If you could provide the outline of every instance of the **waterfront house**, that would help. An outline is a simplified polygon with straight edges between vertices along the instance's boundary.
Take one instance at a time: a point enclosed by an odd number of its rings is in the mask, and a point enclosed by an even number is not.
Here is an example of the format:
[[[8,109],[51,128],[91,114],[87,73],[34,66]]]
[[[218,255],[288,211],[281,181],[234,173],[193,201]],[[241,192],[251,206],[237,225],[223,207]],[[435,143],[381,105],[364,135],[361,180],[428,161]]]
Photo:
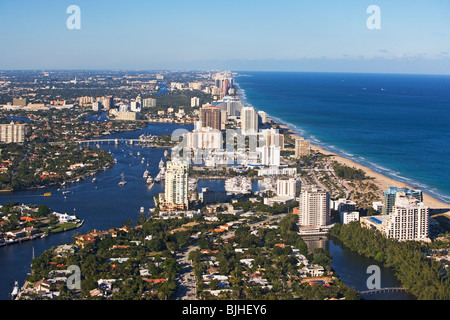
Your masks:
[[[76,219],[78,218],[74,215],[69,215],[66,213],[61,213],[53,212],[52,214],[56,216],[59,220],[59,223],[65,223],[78,220]]]
[[[25,232],[27,236],[31,236],[41,233],[39,229],[32,227],[27,227],[22,230]]]
[[[20,230],[15,230],[6,232],[6,236],[12,239],[13,240],[15,240],[26,236],[26,234],[24,230],[22,229]]]
[[[34,286],[35,291],[42,293],[47,293],[51,291],[51,284],[48,280],[44,279],[41,279],[41,280],[35,283]]]
[[[59,246],[54,250],[54,254],[58,257],[67,257],[67,256],[75,254],[76,250],[76,247],[72,245],[66,244],[64,244]]]
[[[75,243],[76,245],[82,247],[80,248],[84,248],[86,244],[95,242],[95,237],[91,235],[88,234],[86,235],[77,236],[76,239]]]

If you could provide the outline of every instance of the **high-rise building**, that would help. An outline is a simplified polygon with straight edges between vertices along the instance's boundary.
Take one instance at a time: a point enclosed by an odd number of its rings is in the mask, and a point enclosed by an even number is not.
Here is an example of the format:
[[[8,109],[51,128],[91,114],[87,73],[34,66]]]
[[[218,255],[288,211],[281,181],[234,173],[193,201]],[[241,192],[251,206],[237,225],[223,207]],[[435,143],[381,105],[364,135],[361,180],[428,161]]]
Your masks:
[[[278,179],[277,182],[277,196],[284,197],[288,197],[295,198],[299,196],[301,191],[301,181],[296,179],[291,178],[289,179]]]
[[[237,99],[227,96],[220,100],[212,103],[216,105],[221,108],[221,110],[227,111],[228,115],[231,116],[240,116],[242,108],[244,107],[242,103]]]
[[[80,107],[81,106],[85,106],[93,103],[94,101],[94,97],[84,96],[83,97],[79,97],[78,99]]]
[[[428,238],[429,232],[428,233],[429,208],[414,197],[403,192],[397,192],[396,197],[396,202],[390,215],[385,231],[386,236],[390,238],[394,238],[400,241],[417,240],[415,241],[425,240]]]
[[[226,129],[226,125],[228,121],[228,114],[226,110],[220,110],[220,124],[221,130],[225,130]]]
[[[165,188],[164,198],[165,200],[164,207],[169,210],[184,210],[188,209],[188,164],[180,162],[170,162],[172,161],[166,163]]]
[[[311,188],[302,190],[299,198],[299,225],[307,227],[319,227],[328,226],[330,219],[330,194],[326,191],[315,188]]]
[[[264,111],[258,111],[257,114],[258,112],[259,121],[261,124],[265,124],[267,121],[267,113]]]
[[[12,120],[10,124],[0,124],[0,142],[5,143],[23,143],[25,139],[25,124],[15,124]]]
[[[141,107],[140,102],[136,100],[137,101],[131,101],[130,104],[130,110],[133,112],[139,112],[141,111]]]
[[[262,146],[264,145],[269,147],[271,146],[275,146],[280,147],[281,150],[285,149],[284,148],[284,135],[279,133],[279,129],[270,128],[272,129],[269,129],[261,130],[259,134],[259,145]]]
[[[242,134],[244,135],[253,134],[257,134],[258,132],[258,115],[254,108],[252,107],[243,107],[241,110],[241,124]]]
[[[374,228],[384,234],[386,237],[396,239],[399,241],[429,241],[429,208],[410,194],[402,191],[397,191],[396,196],[395,203],[390,214],[365,217],[360,217],[361,225],[368,228]]]
[[[203,128],[207,128],[208,127],[213,129],[220,130],[221,128],[221,115],[220,108],[216,106],[208,105],[200,108],[200,113],[199,117]]]
[[[190,82],[189,84],[189,88],[193,90],[197,90],[201,91],[203,86],[201,82]]]
[[[421,190],[414,190],[409,188],[405,188],[389,187],[388,190],[383,192],[383,201],[382,214],[384,215],[388,215],[392,213],[393,212],[393,208],[395,204],[397,192],[403,192],[407,195],[412,197],[421,202],[423,201],[423,195]]]
[[[339,213],[340,221],[341,224],[347,224],[354,221],[358,221],[359,219],[359,211],[355,211],[347,212],[349,211],[344,211]]]
[[[271,145],[273,146],[268,147],[270,146],[257,147],[256,149],[260,162],[261,165],[268,166],[280,166],[281,152],[281,148],[277,146]]]
[[[187,149],[214,149],[218,150],[223,148],[223,143],[222,132],[219,130],[210,128],[209,126],[205,128],[198,128],[186,134],[186,145]]]
[[[228,93],[228,91],[231,87],[231,83],[229,79],[224,79],[222,83],[222,92],[223,96],[226,96]]]
[[[100,101],[97,101],[93,103],[92,106],[92,110],[96,112],[97,112],[101,111],[102,107],[102,105]]]
[[[192,97],[191,100],[191,107],[198,107],[200,104],[200,99],[197,97]]]
[[[109,95],[108,96],[104,96],[103,99],[102,103],[103,109],[107,111],[114,107],[114,101],[113,96]]]
[[[156,105],[156,99],[152,98],[146,98],[142,100],[142,107],[144,108],[148,108],[155,107]]]
[[[300,139],[295,139],[295,157],[298,158],[302,156],[306,156],[310,155],[310,144],[309,140],[305,140],[302,138],[298,138]]]

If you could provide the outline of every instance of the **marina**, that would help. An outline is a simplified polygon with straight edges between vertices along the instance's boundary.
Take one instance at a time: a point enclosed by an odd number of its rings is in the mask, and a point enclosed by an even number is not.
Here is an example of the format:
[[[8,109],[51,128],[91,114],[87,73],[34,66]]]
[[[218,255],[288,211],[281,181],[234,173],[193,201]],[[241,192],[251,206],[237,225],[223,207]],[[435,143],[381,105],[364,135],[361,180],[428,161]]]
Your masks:
[[[3,275],[0,279],[0,300],[10,299],[10,295],[15,281],[22,285],[30,268],[33,247],[37,256],[53,246],[72,242],[72,236],[76,233],[84,234],[94,229],[101,230],[123,226],[126,221],[136,221],[140,214],[140,208],[145,207],[143,215],[148,215],[154,208],[153,195],[164,192],[164,184],[154,183],[150,188],[143,176],[143,171],[148,170],[150,176],[155,177],[160,170],[159,161],[165,158],[164,153],[165,149],[159,148],[147,148],[137,145],[128,145],[100,144],[101,148],[110,152],[115,161],[115,165],[107,170],[103,170],[95,175],[96,182],[92,184],[92,179],[68,182],[47,188],[45,193],[52,193],[52,197],[44,197],[41,189],[25,190],[6,194],[0,194],[0,203],[11,201],[29,204],[44,204],[58,212],[73,212],[76,208],[77,216],[84,221],[79,228],[54,234],[44,238],[38,238],[13,245],[6,245],[0,246],[0,271]],[[146,132],[156,134],[167,134],[178,128],[185,128],[191,131],[192,125],[166,124],[153,123],[138,132],[129,132],[117,133],[111,136],[129,138]],[[122,172],[127,183],[125,186],[118,187]],[[149,163],[140,163],[143,156]],[[71,191],[63,195],[62,191]],[[141,156],[136,156],[139,150]],[[128,155],[131,151],[133,156]]]
[[[225,190],[229,193],[241,193],[245,194],[246,193],[250,193],[252,190],[252,183],[250,178],[246,177],[232,177],[234,178],[227,179],[225,182]]]

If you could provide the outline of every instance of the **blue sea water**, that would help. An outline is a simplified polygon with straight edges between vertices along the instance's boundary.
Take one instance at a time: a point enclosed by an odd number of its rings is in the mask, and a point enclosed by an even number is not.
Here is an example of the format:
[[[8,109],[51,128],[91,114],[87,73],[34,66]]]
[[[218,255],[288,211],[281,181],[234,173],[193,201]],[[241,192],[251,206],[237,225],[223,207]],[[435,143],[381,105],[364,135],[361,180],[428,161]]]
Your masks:
[[[450,204],[450,76],[433,75],[366,74],[344,73],[259,72],[239,72],[240,76],[235,78],[235,82],[240,89],[240,96],[244,103],[267,112],[269,117],[292,128],[295,133],[308,139],[314,144],[366,166],[382,174],[420,189],[441,201]]]

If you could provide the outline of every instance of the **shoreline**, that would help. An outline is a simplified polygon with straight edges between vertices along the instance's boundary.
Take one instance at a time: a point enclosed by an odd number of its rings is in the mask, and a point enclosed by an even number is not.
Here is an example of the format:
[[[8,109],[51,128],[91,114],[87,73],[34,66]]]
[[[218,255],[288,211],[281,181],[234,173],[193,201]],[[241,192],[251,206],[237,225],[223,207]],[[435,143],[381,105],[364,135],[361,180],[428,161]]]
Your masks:
[[[316,145],[310,144],[310,149],[317,151],[325,155],[330,156],[330,159],[347,166],[362,170],[369,178],[373,178],[373,182],[383,191],[387,190],[388,187],[404,187],[408,188],[415,189],[406,183],[393,179],[382,174],[378,173],[371,169],[355,162],[354,161],[339,155],[337,153],[328,151],[323,148]],[[436,209],[445,211],[450,213],[450,204],[445,203],[424,192],[423,193],[423,203],[431,209]],[[272,119],[271,120],[275,123],[281,128],[287,130],[289,135],[294,139],[301,137],[294,133],[292,129],[285,125],[279,123]]]
[[[330,159],[344,165],[363,170],[367,177],[373,178],[373,182],[383,191],[386,191],[388,187],[405,187],[413,189],[418,189],[412,187],[407,183],[399,181],[377,172],[366,166],[359,164],[352,160],[344,157],[334,152],[329,151],[319,146],[310,143],[310,149],[315,150],[325,155],[330,156]],[[450,218],[450,204],[440,200],[422,190],[423,194],[423,203],[431,209],[447,214]],[[294,139],[301,138],[298,134],[296,134],[292,128],[274,119],[267,113],[267,121],[271,122],[280,128],[286,130],[288,135]],[[247,102],[245,96],[244,99],[241,95],[244,90],[240,88],[239,84],[237,83],[238,92],[236,93],[235,97],[239,99],[243,104],[252,106],[252,104]]]

